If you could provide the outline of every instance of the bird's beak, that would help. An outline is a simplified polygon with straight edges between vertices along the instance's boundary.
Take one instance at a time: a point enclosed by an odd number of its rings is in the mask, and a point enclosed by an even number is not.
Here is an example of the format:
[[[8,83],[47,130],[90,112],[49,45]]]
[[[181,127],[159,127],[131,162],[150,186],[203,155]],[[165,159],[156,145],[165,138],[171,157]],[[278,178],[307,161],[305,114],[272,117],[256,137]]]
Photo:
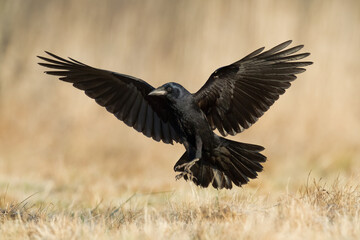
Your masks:
[[[155,96],[160,96],[168,94],[166,93],[168,92],[164,89],[162,88],[158,88],[154,90],[149,93],[148,95]]]

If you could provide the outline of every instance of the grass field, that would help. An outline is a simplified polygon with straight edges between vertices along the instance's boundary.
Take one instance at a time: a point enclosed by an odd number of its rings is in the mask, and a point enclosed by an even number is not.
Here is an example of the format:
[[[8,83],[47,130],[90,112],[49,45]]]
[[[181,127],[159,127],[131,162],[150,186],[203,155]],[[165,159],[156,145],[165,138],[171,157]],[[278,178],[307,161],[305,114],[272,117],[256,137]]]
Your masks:
[[[359,188],[360,170],[360,58],[360,1],[169,1],[165,0],[147,1],[42,1],[0,0],[0,239],[360,239],[360,192]],[[304,51],[312,52],[309,58],[314,63],[255,125],[232,139],[265,146],[268,159],[259,178],[242,187],[229,190],[202,189],[182,180],[176,181],[173,166],[185,150],[181,145],[166,145],[147,138],[122,123],[72,86],[42,73],[44,69],[37,65],[37,56],[47,50],[63,56],[69,56],[93,66],[128,74],[141,78],[156,86],[170,81],[179,82],[192,92],[200,88],[214,70],[237,60],[259,47],[268,48],[292,38],[295,44],[305,44]]]

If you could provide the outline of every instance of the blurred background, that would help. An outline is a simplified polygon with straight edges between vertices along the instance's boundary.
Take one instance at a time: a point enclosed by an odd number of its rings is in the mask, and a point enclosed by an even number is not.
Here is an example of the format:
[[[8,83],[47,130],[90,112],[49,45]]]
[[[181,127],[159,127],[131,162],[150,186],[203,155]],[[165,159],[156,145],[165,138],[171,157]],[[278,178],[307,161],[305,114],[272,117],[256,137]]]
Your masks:
[[[294,44],[305,44],[304,51],[312,54],[306,59],[314,62],[305,73],[300,74],[292,86],[254,126],[231,139],[262,145],[268,158],[264,172],[246,187],[272,191],[286,187],[294,189],[305,182],[308,175],[325,178],[358,176],[360,164],[360,58],[360,0],[339,1],[333,0],[299,1],[171,1],[165,0],[143,1],[119,1],[115,0],[95,1],[84,1],[0,0],[0,184],[2,192],[6,185],[10,189],[20,186],[19,191],[31,193],[39,189],[48,189],[55,192],[67,188],[80,193],[89,192],[103,196],[120,191],[162,191],[174,189],[188,183],[174,180],[173,166],[185,150],[182,145],[173,146],[155,142],[123,124],[80,91],[54,77],[43,74],[45,69],[37,65],[37,55],[43,55],[46,50],[64,57],[69,56],[92,66],[132,75],[145,80],[155,87],[170,81],[179,82],[193,93],[200,88],[215,69],[238,60],[263,45],[268,49],[291,38]]]

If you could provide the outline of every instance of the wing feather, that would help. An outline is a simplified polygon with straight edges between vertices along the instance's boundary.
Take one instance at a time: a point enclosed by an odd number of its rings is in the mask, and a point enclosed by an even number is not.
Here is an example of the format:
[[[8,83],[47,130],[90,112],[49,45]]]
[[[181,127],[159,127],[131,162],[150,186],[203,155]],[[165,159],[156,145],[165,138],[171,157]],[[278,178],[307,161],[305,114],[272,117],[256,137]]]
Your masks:
[[[257,121],[286,90],[296,78],[296,74],[299,74],[305,71],[304,67],[312,64],[312,62],[306,61],[298,61],[310,55],[310,53],[303,53],[297,54],[297,52],[303,48],[303,45],[296,46],[286,49],[293,41],[289,40],[270,49],[270,50],[263,52],[264,48],[261,48],[251,53],[242,59],[230,65],[220,68],[213,73],[208,80],[200,90],[194,93],[194,97],[199,106],[206,115],[209,123],[212,129],[218,129],[221,134],[225,136],[228,134],[234,135],[248,128]]]
[[[45,62],[40,62],[39,65],[52,69],[51,71],[46,71],[47,74],[58,76],[60,80],[72,83],[74,87],[84,91],[86,95],[93,99],[100,105],[104,107],[118,118],[136,130],[157,141],[162,141],[166,143],[181,142],[181,133],[174,117],[169,113],[171,112],[167,105],[158,98],[154,98],[148,95],[154,88],[143,80],[130,76],[100,69],[94,68],[71,58],[65,59],[49,52],[45,52],[51,57],[47,57],[37,56]]]

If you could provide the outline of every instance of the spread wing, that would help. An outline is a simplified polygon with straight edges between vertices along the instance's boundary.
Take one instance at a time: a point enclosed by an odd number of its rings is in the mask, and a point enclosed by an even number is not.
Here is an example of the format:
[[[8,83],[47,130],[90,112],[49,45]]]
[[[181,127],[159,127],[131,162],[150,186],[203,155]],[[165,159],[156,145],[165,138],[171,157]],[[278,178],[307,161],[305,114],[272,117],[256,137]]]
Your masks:
[[[172,143],[173,141],[180,142],[180,132],[176,121],[169,113],[170,111],[166,103],[161,99],[152,97],[148,95],[154,88],[143,80],[130,76],[91,67],[73,59],[67,60],[48,52],[45,52],[53,58],[37,56],[46,62],[38,64],[42,66],[54,69],[54,71],[46,71],[45,73],[56,76],[60,76],[60,80],[72,83],[74,87],[84,91],[87,96],[94,99],[100,105],[106,108],[109,112],[114,114],[118,119],[123,121],[129,126],[149,137],[157,141],[161,140],[166,143]]]
[[[201,89],[194,94],[194,96],[199,106],[206,115],[209,123],[213,130],[217,128],[223,136],[237,134],[250,127],[261,116],[266,112],[269,108],[286,90],[296,78],[295,74],[301,73],[305,71],[304,67],[312,64],[312,62],[296,61],[304,58],[310,55],[309,53],[294,54],[304,47],[302,45],[296,46],[288,49],[284,49],[293,41],[289,40],[263,53],[264,47],[253,52],[242,59],[230,65],[221,68],[215,71]]]

